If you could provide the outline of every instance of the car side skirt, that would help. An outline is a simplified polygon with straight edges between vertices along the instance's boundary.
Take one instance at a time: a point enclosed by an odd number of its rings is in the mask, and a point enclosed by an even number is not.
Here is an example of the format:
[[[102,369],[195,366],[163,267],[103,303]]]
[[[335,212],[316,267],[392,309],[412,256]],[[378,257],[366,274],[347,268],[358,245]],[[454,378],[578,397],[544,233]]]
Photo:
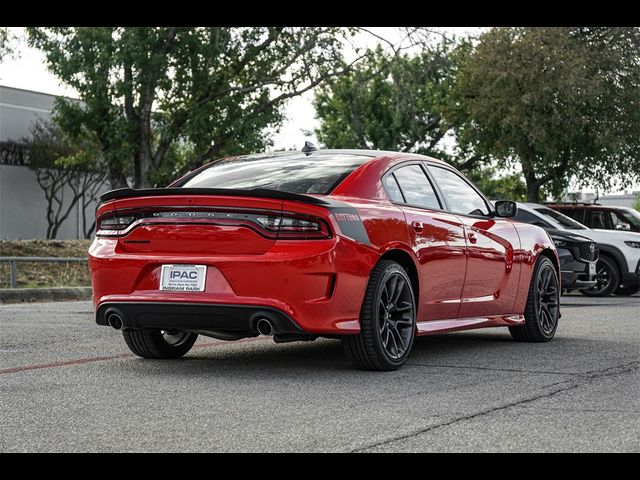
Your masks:
[[[520,314],[511,314],[507,315],[496,315],[481,317],[475,317],[455,319],[449,319],[430,321],[417,322],[417,335],[431,335],[456,331],[472,329],[495,327],[524,325],[525,321],[524,315]]]
[[[255,305],[208,304],[166,302],[105,302],[98,307],[96,314],[96,324],[108,326],[107,317],[114,312],[119,316],[125,329],[178,329],[206,334],[211,332],[214,336],[219,333],[240,338],[258,335],[256,324],[258,319],[267,318],[273,325],[276,334],[318,334],[319,332],[306,331],[291,317],[276,308]],[[417,323],[417,335],[431,335],[456,331],[481,328],[523,325],[526,321],[522,314],[505,315],[424,321]],[[341,335],[359,333],[359,321],[352,321],[349,329],[336,329],[330,333]]]

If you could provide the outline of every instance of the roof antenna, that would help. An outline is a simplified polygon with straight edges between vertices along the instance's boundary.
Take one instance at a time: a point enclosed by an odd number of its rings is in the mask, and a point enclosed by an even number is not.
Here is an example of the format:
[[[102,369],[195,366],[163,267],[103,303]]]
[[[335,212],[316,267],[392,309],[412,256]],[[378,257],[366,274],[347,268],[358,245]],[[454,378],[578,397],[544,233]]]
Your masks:
[[[319,149],[313,143],[309,141],[305,141],[305,143],[301,151],[307,155],[308,157],[313,151],[317,151]]]

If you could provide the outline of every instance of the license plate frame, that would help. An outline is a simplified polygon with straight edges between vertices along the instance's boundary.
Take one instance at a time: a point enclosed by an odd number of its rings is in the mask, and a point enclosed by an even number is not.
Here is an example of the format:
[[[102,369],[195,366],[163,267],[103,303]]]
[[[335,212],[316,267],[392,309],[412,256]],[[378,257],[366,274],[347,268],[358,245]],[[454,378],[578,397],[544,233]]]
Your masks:
[[[591,262],[589,265],[589,275],[590,277],[594,277],[597,273],[596,264],[596,262]]]
[[[207,265],[185,264],[162,264],[159,287],[160,291],[183,292],[196,293],[205,291]]]

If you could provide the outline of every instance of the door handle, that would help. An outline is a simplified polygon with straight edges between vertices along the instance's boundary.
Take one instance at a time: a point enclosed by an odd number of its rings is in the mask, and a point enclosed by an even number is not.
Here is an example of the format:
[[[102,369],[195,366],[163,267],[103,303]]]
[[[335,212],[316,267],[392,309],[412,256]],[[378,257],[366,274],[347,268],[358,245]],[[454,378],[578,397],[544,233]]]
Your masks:
[[[417,221],[413,221],[412,224],[412,226],[414,230],[416,233],[420,233],[422,232],[424,228],[424,224],[421,222]]]
[[[469,232],[467,236],[470,243],[474,244],[477,242],[477,238],[474,232]]]

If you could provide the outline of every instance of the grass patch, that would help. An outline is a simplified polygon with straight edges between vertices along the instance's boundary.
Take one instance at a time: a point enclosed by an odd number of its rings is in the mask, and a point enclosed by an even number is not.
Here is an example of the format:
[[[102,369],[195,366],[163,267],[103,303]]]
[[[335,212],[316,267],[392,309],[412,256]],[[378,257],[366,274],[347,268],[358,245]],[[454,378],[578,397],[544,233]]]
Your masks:
[[[90,274],[86,263],[18,262],[17,267],[17,288],[90,286]],[[0,240],[0,257],[7,256],[71,257],[86,258],[88,249],[92,240],[22,240],[8,241]],[[8,262],[0,262],[0,288],[10,288],[10,267]]]

